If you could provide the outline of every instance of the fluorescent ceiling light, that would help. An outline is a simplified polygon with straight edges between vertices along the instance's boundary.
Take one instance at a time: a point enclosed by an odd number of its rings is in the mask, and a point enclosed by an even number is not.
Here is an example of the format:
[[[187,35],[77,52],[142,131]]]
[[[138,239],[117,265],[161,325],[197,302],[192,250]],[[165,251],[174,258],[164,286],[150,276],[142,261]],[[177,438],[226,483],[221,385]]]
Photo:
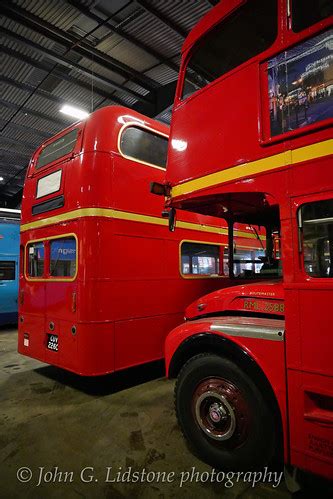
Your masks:
[[[68,105],[64,105],[60,110],[62,113],[81,120],[87,118],[89,115],[89,113],[85,111],[75,107]]]
[[[3,181],[4,179],[1,175],[0,177],[0,181]]]
[[[13,209],[4,208],[0,207],[0,211],[2,212],[15,213],[21,213],[21,210]]]

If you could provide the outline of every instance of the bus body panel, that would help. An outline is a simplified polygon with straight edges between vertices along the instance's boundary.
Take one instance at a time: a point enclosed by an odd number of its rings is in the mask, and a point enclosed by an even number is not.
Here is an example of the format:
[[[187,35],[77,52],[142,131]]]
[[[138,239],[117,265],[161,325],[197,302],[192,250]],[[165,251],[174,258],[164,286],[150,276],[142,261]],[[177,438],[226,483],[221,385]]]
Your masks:
[[[99,217],[83,217],[78,220],[62,223],[60,233],[58,224],[21,233],[23,247],[31,240],[52,238],[57,234],[76,234],[79,242],[78,251],[78,276],[74,282],[35,281],[22,278],[21,290],[24,297],[19,313],[25,319],[19,329],[19,352],[37,358],[42,361],[85,375],[96,375],[163,358],[164,340],[169,331],[182,321],[185,305],[202,294],[227,284],[228,279],[182,279],[179,274],[179,232],[175,236],[169,233],[167,227],[134,221],[125,221]],[[47,335],[52,333],[59,335],[59,352],[46,350]],[[200,231],[182,229],[180,234],[184,240],[203,240]],[[208,233],[204,235],[204,242],[216,242],[216,235]],[[24,346],[24,332],[32,338],[28,346]],[[75,292],[76,310],[72,309]],[[36,346],[36,334],[40,337]],[[71,333],[74,325],[76,334]]]
[[[18,295],[19,256],[19,221],[2,220],[0,217],[0,258],[1,262],[0,281],[0,324],[17,323]],[[9,277],[7,267],[8,265],[13,266],[11,272],[14,274]]]

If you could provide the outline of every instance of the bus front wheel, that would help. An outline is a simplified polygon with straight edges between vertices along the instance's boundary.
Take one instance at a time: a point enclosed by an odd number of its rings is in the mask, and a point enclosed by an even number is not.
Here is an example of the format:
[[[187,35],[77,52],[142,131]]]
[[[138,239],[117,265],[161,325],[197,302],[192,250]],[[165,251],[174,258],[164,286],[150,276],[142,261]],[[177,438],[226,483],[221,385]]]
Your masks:
[[[217,469],[238,471],[258,469],[270,463],[275,453],[276,433],[273,415],[261,392],[248,375],[230,360],[208,353],[203,353],[191,358],[183,367],[178,376],[175,388],[175,402],[177,418],[185,438],[198,456],[204,461]]]

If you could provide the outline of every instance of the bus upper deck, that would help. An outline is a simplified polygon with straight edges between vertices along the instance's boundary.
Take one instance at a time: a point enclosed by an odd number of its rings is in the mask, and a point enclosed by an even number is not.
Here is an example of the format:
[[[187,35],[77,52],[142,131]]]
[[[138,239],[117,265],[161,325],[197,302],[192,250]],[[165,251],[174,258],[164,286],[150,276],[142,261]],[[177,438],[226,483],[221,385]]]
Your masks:
[[[219,4],[202,19],[186,39],[182,51],[182,61],[173,110],[166,179],[171,191],[174,206],[191,208],[197,198],[196,206],[210,204],[210,212],[213,213],[213,203],[207,203],[206,196],[230,191],[230,182],[234,191],[249,192],[249,178],[257,178],[258,185],[252,190],[268,192],[270,187],[281,196],[288,188],[288,181],[284,178],[274,177],[269,186],[260,183],[258,176],[282,172],[290,167],[294,169],[311,160],[319,160],[325,172],[325,158],[333,152],[332,130],[333,118],[333,56],[332,1],[311,2],[279,0],[258,1],[227,0]],[[310,182],[318,182],[312,175]]]

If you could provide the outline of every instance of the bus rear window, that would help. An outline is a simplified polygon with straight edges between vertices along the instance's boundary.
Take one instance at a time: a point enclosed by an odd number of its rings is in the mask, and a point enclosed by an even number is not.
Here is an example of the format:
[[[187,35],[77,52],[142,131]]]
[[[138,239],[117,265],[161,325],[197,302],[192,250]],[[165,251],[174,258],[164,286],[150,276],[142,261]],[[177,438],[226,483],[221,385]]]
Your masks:
[[[119,149],[122,154],[129,159],[165,169],[166,165],[168,142],[168,138],[161,135],[145,129],[133,126],[128,126],[123,132],[120,139]]]
[[[0,281],[14,281],[15,279],[15,261],[0,261]]]
[[[333,14],[333,4],[332,0],[292,0],[292,27],[294,32],[299,32],[328,17]]]
[[[37,160],[36,169],[38,169],[72,152],[75,146],[77,140],[78,132],[78,128],[76,128],[50,144],[44,147],[39,155]]]
[[[248,0],[245,5],[241,7],[233,14],[215,27],[201,40],[195,48],[187,66],[182,97],[183,99],[245,62],[264,51],[272,45],[277,35],[277,9],[276,0]]]
[[[76,239],[73,237],[68,237],[64,238],[51,240],[50,245],[50,275],[53,277],[74,277],[76,273],[76,258],[77,254],[76,243]]]
[[[44,243],[42,242],[38,242],[34,243],[30,243],[27,248],[28,254],[28,275],[31,277],[42,277],[44,273],[44,262],[45,258]]]

